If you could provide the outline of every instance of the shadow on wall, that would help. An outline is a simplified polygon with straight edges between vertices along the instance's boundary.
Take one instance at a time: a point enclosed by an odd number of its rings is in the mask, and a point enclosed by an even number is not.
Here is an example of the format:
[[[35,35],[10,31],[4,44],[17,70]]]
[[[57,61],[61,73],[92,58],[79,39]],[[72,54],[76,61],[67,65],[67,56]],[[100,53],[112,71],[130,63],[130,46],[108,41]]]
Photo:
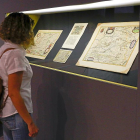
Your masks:
[[[64,90],[62,95],[65,103],[67,115],[67,121],[65,127],[65,140],[100,140],[99,133],[97,125],[96,118],[95,120],[94,108],[91,103],[95,102],[94,101],[94,98],[90,98],[89,97],[89,90],[91,93],[91,89],[88,86],[89,84],[87,79],[81,78],[76,76],[70,75],[65,74],[64,77],[65,81],[63,86]],[[92,94],[93,96],[94,97],[94,91]]]
[[[67,116],[66,112],[65,105],[63,98],[61,95],[61,93],[58,93],[57,104],[57,118],[58,116],[57,121],[57,125],[56,136],[56,140],[65,140],[64,136],[65,134],[65,125],[67,120]]]
[[[2,123],[0,121],[0,140],[1,140],[2,135],[3,137],[3,132]]]
[[[36,136],[36,140],[91,140],[92,138],[96,140],[100,140],[99,135],[97,124],[94,112],[94,107],[90,105],[94,102],[95,102],[94,97],[94,93],[92,93],[93,97],[94,98],[90,98],[88,97],[89,91],[92,89],[83,88],[83,83],[89,85],[89,84],[85,78],[83,82],[82,78],[79,79],[78,77],[58,72],[45,69],[44,70],[40,70],[41,73],[39,75],[39,68],[34,68],[33,70],[37,81],[35,85],[35,78],[32,85],[37,87],[37,88],[34,87],[37,91],[36,95],[33,94],[34,102],[34,106],[36,103],[36,107],[34,109],[34,116],[36,123],[39,128],[39,133],[37,137]],[[38,81],[41,81],[40,84]]]
[[[61,86],[62,74],[60,73],[56,75],[56,72],[54,72],[49,70],[45,71],[44,69],[42,79],[43,82],[40,85],[38,89],[37,94],[36,102],[38,110],[38,117],[36,121],[36,123],[39,128],[39,133],[36,139],[39,140],[64,140],[64,130],[67,117],[66,114],[65,105],[62,97],[60,92],[59,91],[59,87]]]

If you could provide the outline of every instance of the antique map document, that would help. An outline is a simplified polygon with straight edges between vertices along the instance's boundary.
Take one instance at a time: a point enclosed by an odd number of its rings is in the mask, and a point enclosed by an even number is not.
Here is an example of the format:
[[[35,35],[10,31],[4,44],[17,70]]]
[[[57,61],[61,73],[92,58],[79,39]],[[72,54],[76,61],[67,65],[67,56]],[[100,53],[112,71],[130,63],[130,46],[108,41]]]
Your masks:
[[[64,63],[65,63],[71,54],[72,52],[73,51],[69,50],[60,49],[56,56],[55,57],[53,61],[55,62]]]
[[[39,30],[36,35],[34,39],[35,40],[35,44],[36,45],[32,46],[26,50],[26,56],[36,58],[43,59],[47,58],[46,57],[49,53],[53,47],[60,36],[62,32],[62,30]]]
[[[63,48],[65,48],[74,49],[79,41],[85,30],[88,24],[89,23],[75,23],[72,29],[64,43],[62,47]]]
[[[139,22],[120,22],[116,23],[106,23],[98,24],[98,25],[93,34],[90,41],[89,42],[83,53],[78,61],[76,65],[79,66],[87,67],[92,68],[104,70],[121,73],[127,74],[131,67],[133,63],[133,62],[137,55],[139,50]]]

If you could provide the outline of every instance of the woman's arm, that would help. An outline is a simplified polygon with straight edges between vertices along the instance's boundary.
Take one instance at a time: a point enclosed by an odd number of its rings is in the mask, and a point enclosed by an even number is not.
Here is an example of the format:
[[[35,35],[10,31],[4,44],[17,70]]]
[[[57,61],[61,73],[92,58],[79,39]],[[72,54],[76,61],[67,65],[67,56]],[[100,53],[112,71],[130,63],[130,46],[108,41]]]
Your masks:
[[[29,132],[29,136],[33,137],[37,135],[38,131],[38,129],[34,123],[29,113],[28,112],[23,100],[20,94],[20,89],[22,81],[23,73],[23,71],[19,71],[21,72],[18,72],[8,75],[8,94],[12,101],[15,107],[20,115],[27,124],[28,126]]]

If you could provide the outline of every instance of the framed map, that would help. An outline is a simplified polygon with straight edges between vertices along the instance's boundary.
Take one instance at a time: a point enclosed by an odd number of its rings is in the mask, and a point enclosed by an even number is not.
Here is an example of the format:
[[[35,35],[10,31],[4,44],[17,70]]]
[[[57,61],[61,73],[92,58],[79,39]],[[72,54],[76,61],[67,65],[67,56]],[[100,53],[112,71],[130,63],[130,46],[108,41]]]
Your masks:
[[[72,52],[72,50],[68,50],[60,49],[56,56],[55,57],[53,61],[55,62],[64,63],[65,63],[71,54]]]
[[[62,47],[63,48],[74,49],[79,41],[85,30],[88,24],[89,23],[75,23],[69,34]]]
[[[139,49],[139,22],[120,22],[116,23],[100,23],[95,30],[88,44],[80,58],[76,64],[77,66],[81,66],[86,67],[98,69],[110,71],[127,74],[131,67],[138,53]]]
[[[39,30],[36,35],[34,39],[35,40],[35,44],[36,45],[32,46],[26,50],[26,56],[36,58],[43,59],[47,58],[46,57],[54,46],[56,42],[60,36],[62,32],[62,30]]]

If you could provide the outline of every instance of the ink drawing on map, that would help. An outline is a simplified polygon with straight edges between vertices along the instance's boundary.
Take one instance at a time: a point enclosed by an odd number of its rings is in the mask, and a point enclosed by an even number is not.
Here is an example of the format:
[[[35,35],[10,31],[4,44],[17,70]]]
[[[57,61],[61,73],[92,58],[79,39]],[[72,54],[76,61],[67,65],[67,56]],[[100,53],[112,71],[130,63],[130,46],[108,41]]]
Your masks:
[[[88,24],[89,23],[75,23],[70,32],[67,38],[62,46],[62,48],[73,49],[75,49],[76,46],[84,32]]]
[[[60,49],[56,56],[55,57],[53,61],[55,62],[64,63],[65,63],[70,56],[72,52],[72,50],[68,50]]]
[[[115,23],[100,23],[95,30],[90,40],[83,53],[78,61],[76,65],[86,67],[98,69],[115,72],[126,74],[127,74],[131,67],[138,53],[139,49],[139,22],[119,22]]]
[[[43,59],[47,58],[46,57],[54,46],[56,42],[60,36],[62,32],[62,30],[39,30],[36,35],[34,39],[35,40],[35,44],[36,45],[32,46],[26,50],[26,56],[36,58]]]

